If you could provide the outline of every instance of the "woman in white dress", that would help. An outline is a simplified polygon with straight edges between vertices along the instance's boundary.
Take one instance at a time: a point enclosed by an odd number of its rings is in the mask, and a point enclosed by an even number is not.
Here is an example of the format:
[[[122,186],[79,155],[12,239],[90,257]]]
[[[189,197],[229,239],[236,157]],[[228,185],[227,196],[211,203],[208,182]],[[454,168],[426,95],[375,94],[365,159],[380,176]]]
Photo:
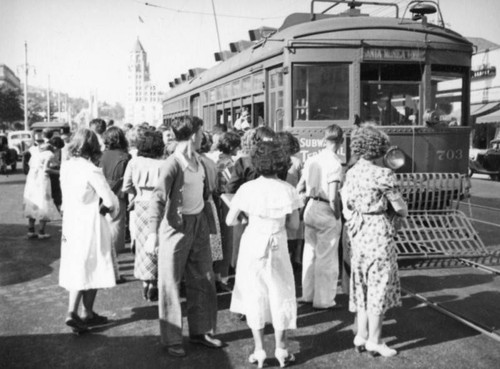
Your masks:
[[[51,185],[49,173],[49,165],[53,159],[54,155],[52,146],[47,143],[40,143],[30,149],[31,157],[29,162],[30,168],[26,180],[23,198],[23,215],[28,218],[29,224],[27,236],[30,239],[36,238],[41,239],[45,239],[51,236],[45,232],[46,223],[52,220],[60,219],[60,216],[52,197]],[[39,222],[39,230],[38,235],[35,231],[35,223],[37,219]]]
[[[262,368],[266,355],[263,345],[263,332],[266,322],[272,322],[275,332],[276,349],[275,356],[282,367],[294,360],[293,355],[289,354],[286,348],[286,331],[296,328],[296,317],[297,313],[295,287],[292,267],[288,253],[286,228],[296,228],[299,224],[298,210],[303,204],[294,187],[284,181],[278,179],[277,174],[289,166],[289,158],[276,142],[260,142],[252,154],[252,164],[260,177],[244,184],[239,188],[232,200],[230,209],[226,219],[228,225],[237,224],[239,218],[248,218],[248,224],[242,236],[237,265],[235,283],[230,309],[233,312],[246,315],[247,324],[251,328],[256,348],[248,360]]]
[[[83,128],[76,132],[69,146],[70,159],[62,163],[60,171],[60,179],[63,198],[63,215],[59,285],[69,291],[69,304],[66,324],[78,333],[85,331],[91,326],[107,323],[107,318],[97,314],[93,310],[97,289],[115,287],[115,278],[111,250],[112,245],[110,228],[105,216],[116,217],[118,212],[118,200],[109,186],[100,168],[95,165],[101,154],[100,145],[96,134],[89,129]],[[81,299],[83,303],[83,313],[82,318],[77,314]]]

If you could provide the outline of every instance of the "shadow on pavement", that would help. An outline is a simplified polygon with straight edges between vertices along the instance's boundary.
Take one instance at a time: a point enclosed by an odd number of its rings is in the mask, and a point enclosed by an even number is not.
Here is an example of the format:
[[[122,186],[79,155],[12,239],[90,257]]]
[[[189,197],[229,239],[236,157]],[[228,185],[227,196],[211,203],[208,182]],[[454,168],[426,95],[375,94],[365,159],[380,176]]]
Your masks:
[[[79,336],[70,334],[25,335],[0,337],[0,352],[1,366],[7,364],[10,369],[21,368],[25,369],[30,368],[42,369],[49,368],[97,368],[118,369],[131,368],[137,369],[146,368],[232,368],[224,350],[214,350],[184,342],[188,356],[184,358],[170,358],[160,344],[157,336],[151,335],[141,335],[114,337],[95,333],[89,333]]]
[[[50,234],[51,238],[44,240],[40,240],[36,239],[28,240],[26,236],[27,230],[27,221],[26,225],[14,224],[0,224],[0,286],[5,286],[13,284],[25,282],[39,278],[52,273],[53,269],[50,265],[60,257],[60,226],[53,224],[47,224],[46,229],[46,233]]]

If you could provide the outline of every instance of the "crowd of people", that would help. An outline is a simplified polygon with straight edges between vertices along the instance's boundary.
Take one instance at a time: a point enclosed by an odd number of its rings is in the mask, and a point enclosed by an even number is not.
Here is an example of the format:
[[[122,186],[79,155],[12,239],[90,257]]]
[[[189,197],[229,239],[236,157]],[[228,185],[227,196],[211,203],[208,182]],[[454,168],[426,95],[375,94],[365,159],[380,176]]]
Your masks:
[[[141,293],[144,299],[158,303],[161,342],[172,357],[186,356],[182,335],[181,288],[185,294],[190,342],[218,349],[226,345],[215,336],[217,319],[217,292],[232,292],[230,310],[248,323],[256,346],[248,361],[262,367],[267,356],[263,338],[265,324],[272,323],[275,335],[275,356],[282,367],[294,361],[294,355],[287,350],[287,331],[297,327],[297,301],[317,309],[335,308],[339,273],[339,242],[344,224],[350,245],[351,271],[349,310],[356,314],[357,331],[353,343],[357,350],[389,357],[397,353],[381,340],[384,315],[388,309],[400,305],[400,289],[394,241],[396,219],[408,215],[394,173],[374,163],[390,148],[388,136],[371,124],[364,124],[352,131],[350,148],[354,160],[346,171],[337,153],[344,140],[344,133],[338,125],[324,128],[324,149],[304,162],[294,155],[301,150],[297,138],[289,132],[275,132],[267,126],[235,130],[218,123],[210,133],[204,131],[202,119],[190,116],[174,118],[170,126],[125,125],[122,129],[95,118],[87,128],[80,128],[70,137],[36,137],[37,142],[33,147],[24,195],[24,214],[28,219],[28,239],[47,239],[46,222],[62,218],[61,258],[59,284],[69,292],[68,313],[65,322],[76,333],[86,332],[91,326],[106,324],[109,319],[93,311],[98,289],[112,287],[124,281],[118,269],[117,256],[129,242],[135,255],[134,276],[142,282]],[[301,273],[302,296],[297,300],[294,273]],[[229,282],[234,272],[234,286]]]

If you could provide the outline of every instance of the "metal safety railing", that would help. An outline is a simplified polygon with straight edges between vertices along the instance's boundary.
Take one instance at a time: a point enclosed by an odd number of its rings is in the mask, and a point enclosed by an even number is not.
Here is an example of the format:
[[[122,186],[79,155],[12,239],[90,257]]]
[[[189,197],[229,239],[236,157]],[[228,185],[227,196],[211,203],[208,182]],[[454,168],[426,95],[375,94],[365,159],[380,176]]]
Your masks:
[[[401,192],[408,205],[409,211],[409,216],[401,221],[401,227],[397,230],[396,241],[399,260],[412,259],[463,258],[485,256],[488,252],[478,234],[470,221],[462,211],[458,210],[460,200],[468,197],[470,185],[467,177],[456,173],[406,173],[398,175]]]

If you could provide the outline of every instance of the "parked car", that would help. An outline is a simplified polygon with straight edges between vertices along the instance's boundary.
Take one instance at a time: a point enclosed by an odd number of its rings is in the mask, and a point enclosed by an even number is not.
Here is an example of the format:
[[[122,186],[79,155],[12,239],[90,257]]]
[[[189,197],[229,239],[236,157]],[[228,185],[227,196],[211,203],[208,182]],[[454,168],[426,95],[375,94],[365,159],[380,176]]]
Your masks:
[[[33,135],[31,131],[10,131],[7,135],[10,148],[15,150],[17,155],[17,159],[20,160],[22,159],[22,155],[25,151],[29,149],[29,148],[33,142]]]
[[[500,139],[498,138],[490,141],[490,148],[483,150],[479,150],[475,149],[471,150],[470,154],[469,163],[470,174],[471,176],[475,173],[485,174],[489,175],[492,180],[500,181]]]
[[[8,142],[8,138],[5,134],[0,134],[0,174],[7,174],[7,169],[10,165],[12,171],[15,171],[17,166],[17,152],[13,149],[9,148]]]

